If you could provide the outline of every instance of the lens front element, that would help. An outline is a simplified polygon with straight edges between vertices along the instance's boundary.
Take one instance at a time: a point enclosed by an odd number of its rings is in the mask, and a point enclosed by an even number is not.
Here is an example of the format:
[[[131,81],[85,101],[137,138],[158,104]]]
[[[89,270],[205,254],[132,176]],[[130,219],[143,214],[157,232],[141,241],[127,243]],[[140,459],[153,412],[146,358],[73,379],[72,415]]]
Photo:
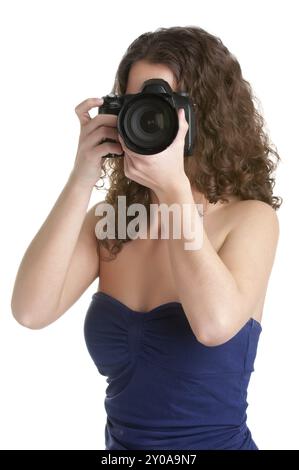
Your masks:
[[[120,125],[122,130],[128,147],[137,153],[144,154],[153,154],[161,152],[171,144],[177,134],[178,128],[178,121],[176,109],[172,107],[168,101],[154,94],[142,94],[134,98],[123,108],[120,117]]]

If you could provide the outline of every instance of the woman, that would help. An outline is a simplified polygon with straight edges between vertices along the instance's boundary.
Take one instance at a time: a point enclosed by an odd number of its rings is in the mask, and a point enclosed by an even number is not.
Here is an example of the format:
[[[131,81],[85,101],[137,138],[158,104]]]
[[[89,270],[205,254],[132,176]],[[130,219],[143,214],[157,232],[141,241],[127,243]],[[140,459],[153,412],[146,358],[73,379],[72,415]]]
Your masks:
[[[56,320],[67,311],[98,276],[100,283],[98,292],[94,293],[85,320],[84,330],[87,347],[100,373],[107,377],[105,406],[107,417],[105,431],[106,449],[258,449],[246,424],[247,388],[255,359],[267,286],[274,260],[279,230],[276,212],[282,201],[273,195],[274,178],[271,174],[278,164],[269,157],[279,158],[263,128],[264,120],[256,110],[250,85],[242,76],[239,63],[218,38],[195,26],[163,28],[140,36],[128,48],[118,68],[113,91],[119,94],[139,92],[146,79],[161,78],[167,81],[174,91],[187,91],[194,105],[196,121],[196,139],[193,155],[184,157],[184,141],[188,126],[184,114],[178,111],[179,129],[174,142],[161,153],[149,156],[135,154],[126,147],[116,128],[117,116],[102,113],[91,119],[88,111],[103,104],[103,100],[92,98],[82,102],[75,108],[81,127],[78,149],[73,169],[55,205],[25,253],[17,275],[12,300],[13,315],[21,324],[30,328],[42,328]],[[97,204],[87,211],[92,190],[98,180],[108,175],[110,184],[105,200],[117,210],[118,196],[126,196],[126,206],[138,202],[144,205],[149,215],[150,203],[188,205],[195,235],[202,229],[202,245],[199,249],[185,250],[186,238],[161,238],[99,237],[96,228],[99,218],[95,212]],[[124,155],[119,158],[105,158],[109,153]],[[203,204],[203,218],[195,204]],[[158,220],[159,230],[164,227],[164,220]]]

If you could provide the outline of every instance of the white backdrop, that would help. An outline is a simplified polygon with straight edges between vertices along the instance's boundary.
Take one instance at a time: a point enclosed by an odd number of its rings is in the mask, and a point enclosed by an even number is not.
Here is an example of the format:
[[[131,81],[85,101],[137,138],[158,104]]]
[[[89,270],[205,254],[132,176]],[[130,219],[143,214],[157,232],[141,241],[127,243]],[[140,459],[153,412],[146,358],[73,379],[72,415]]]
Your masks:
[[[1,102],[1,248],[0,378],[0,449],[104,449],[104,429],[106,417],[104,407],[106,379],[99,375],[86,349],[83,334],[83,321],[93,292],[97,291],[97,280],[70,310],[56,322],[42,330],[29,330],[19,325],[11,315],[10,300],[17,269],[25,250],[55,202],[66,181],[75,157],[79,132],[79,121],[73,110],[78,103],[89,97],[102,96],[110,92],[117,66],[127,46],[140,34],[160,27],[196,25],[219,37],[240,62],[244,77],[249,81],[261,103],[268,130],[283,160],[278,168],[275,193],[285,198],[279,213],[280,240],[266,298],[259,347],[248,395],[248,423],[257,444],[261,449],[299,449],[298,374],[299,314],[298,303],[298,158],[298,50],[296,1],[204,1],[164,2],[152,0],[147,2],[54,1],[13,1],[0,3],[1,80],[0,94]],[[103,198],[104,193],[94,190],[90,206]]]

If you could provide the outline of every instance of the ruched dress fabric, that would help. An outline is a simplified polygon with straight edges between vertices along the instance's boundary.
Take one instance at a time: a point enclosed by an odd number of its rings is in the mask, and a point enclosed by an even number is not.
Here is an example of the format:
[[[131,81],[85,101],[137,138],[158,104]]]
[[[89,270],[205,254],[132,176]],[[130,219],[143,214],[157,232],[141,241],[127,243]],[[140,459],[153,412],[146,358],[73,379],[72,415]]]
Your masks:
[[[169,302],[158,306],[148,312],[140,312],[133,310],[109,294],[100,291],[93,294],[84,322],[84,335],[87,348],[100,374],[106,377],[107,386],[104,406],[107,416],[105,427],[105,450],[240,450],[259,450],[246,423],[247,389],[254,364],[261,327],[260,323],[252,318],[229,340],[219,346],[207,346],[199,342],[192,331],[181,303]]]

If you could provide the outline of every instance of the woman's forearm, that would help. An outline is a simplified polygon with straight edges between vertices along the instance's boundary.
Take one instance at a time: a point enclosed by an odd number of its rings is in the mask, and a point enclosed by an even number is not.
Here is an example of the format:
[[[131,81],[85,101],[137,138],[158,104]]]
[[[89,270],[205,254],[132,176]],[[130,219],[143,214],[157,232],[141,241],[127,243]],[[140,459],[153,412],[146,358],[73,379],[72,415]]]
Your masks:
[[[70,262],[88,206],[93,186],[83,184],[71,173],[63,189],[51,211],[25,252],[16,277],[11,304],[13,313],[17,320],[24,323],[36,316],[43,317],[49,316],[56,308],[59,301]]]
[[[165,203],[169,205],[176,203],[182,207],[186,203],[190,209],[187,217],[191,223],[192,231],[198,235],[202,233],[202,243],[200,248],[192,249],[185,249],[190,240],[186,238],[183,229],[181,238],[176,239],[172,237],[171,232],[167,241],[172,272],[179,297],[187,316],[191,327],[196,336],[204,342],[209,342],[209,337],[217,335],[217,331],[225,331],[227,324],[240,304],[240,295],[234,278],[217,253],[208,238],[194,200],[190,186],[188,182],[183,188],[175,190],[170,195],[162,194],[158,195],[160,203]],[[171,227],[173,231],[173,223]]]

